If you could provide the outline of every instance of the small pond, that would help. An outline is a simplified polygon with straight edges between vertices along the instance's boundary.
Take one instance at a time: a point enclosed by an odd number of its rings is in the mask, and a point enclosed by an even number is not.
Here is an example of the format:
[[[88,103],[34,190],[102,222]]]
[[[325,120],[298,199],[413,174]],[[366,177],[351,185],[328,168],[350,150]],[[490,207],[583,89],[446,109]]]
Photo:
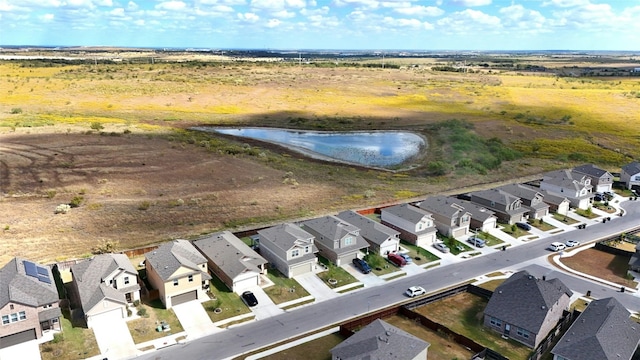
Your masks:
[[[395,131],[377,131],[329,132],[292,130],[269,128],[231,128],[209,127],[197,127],[193,130],[213,132],[229,135],[254,139],[278,144],[312,157],[372,167],[393,168],[398,166],[419,155],[426,146],[425,140],[416,133]]]

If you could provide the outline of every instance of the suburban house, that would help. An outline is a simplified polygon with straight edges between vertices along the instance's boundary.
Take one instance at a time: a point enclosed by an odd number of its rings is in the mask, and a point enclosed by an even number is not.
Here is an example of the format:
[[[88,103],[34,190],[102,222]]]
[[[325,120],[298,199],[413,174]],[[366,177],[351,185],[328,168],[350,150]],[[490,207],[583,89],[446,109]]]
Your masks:
[[[260,254],[269,261],[270,265],[274,267],[284,275],[290,278],[295,276],[313,272],[316,268],[317,262],[316,254],[318,250],[315,244],[315,239],[313,235],[302,229],[298,225],[291,223],[283,223],[272,227],[258,231],[260,248]]]
[[[565,169],[545,173],[539,187],[554,195],[566,197],[570,202],[572,207],[582,209],[586,209],[590,206],[593,195],[593,187],[591,184],[591,178],[585,175]]]
[[[640,190],[640,162],[634,161],[622,167],[620,175],[620,181],[625,184],[627,189],[634,190]]]
[[[52,273],[50,268],[24,259],[15,257],[0,269],[0,316],[2,320],[2,326],[0,326],[0,349],[8,347],[31,340],[40,339],[45,331],[54,330],[61,330],[60,322],[61,312],[59,305],[59,297]]]
[[[338,266],[352,262],[353,259],[357,257],[360,251],[366,251],[370,245],[360,234],[359,228],[340,219],[330,215],[301,222],[301,227],[306,231],[315,236],[315,243],[318,248],[321,255]]]
[[[426,360],[429,343],[392,325],[378,318],[330,350],[333,360],[391,359],[414,360]]]
[[[613,187],[613,175],[609,172],[600,168],[599,168],[592,164],[581,165],[573,169],[574,172],[588,176],[591,180],[595,192],[603,193],[606,192],[611,192]]]
[[[471,217],[469,212],[456,202],[450,198],[445,196],[434,196],[426,199],[420,202],[419,207],[432,214],[436,228],[443,235],[448,237],[459,238],[468,235]]]
[[[357,212],[348,210],[350,211],[343,211],[337,215],[338,218],[360,229],[360,234],[369,244],[369,251],[383,256],[391,252],[395,252],[399,250],[400,232],[395,230],[376,221],[359,214]]]
[[[566,197],[550,193],[546,190],[538,189],[538,190],[543,196],[543,200],[549,207],[549,212],[554,212],[561,215],[567,215],[570,209],[571,203]]]
[[[469,227],[472,232],[479,232],[477,231],[487,232],[497,227],[497,218],[494,214],[494,212],[484,207],[467,200],[465,200],[454,198],[449,198],[454,202],[458,204],[464,208],[470,215],[470,223]]]
[[[571,290],[558,279],[549,280],[536,278],[525,271],[521,271],[514,274],[497,287],[484,310],[484,326],[505,336],[520,342],[532,348],[536,348],[539,344],[557,324],[570,304]]]
[[[152,251],[145,254],[146,274],[149,282],[154,289],[158,289],[160,299],[167,309],[179,304],[193,300],[208,299],[205,293],[209,287],[208,281],[212,278],[208,273],[207,260],[188,240],[175,240],[164,244]]]
[[[640,273],[640,242],[638,242],[635,247],[635,252],[631,257],[628,263],[629,269],[631,271],[637,272]]]
[[[91,328],[94,321],[101,317],[119,318],[127,318],[127,306],[140,298],[140,287],[138,283],[138,273],[126,255],[122,254],[101,254],[72,266],[71,270],[72,278],[70,297],[75,304],[79,304],[82,309],[87,326]]]
[[[551,351],[554,360],[631,360],[640,342],[640,326],[630,318],[630,313],[616,298],[611,297],[592,301],[566,332]]]
[[[261,281],[261,275],[266,275],[267,271],[266,267],[267,261],[242,241],[229,231],[224,231],[212,234],[206,238],[194,241],[193,244],[204,256],[207,260],[209,269],[230,289],[235,292],[240,293],[249,288],[260,285]]]
[[[490,189],[470,193],[472,202],[482,206],[486,207],[493,212],[500,222],[508,224],[512,224],[519,222],[526,221],[529,209],[522,206],[523,202],[520,198],[500,189]]]
[[[544,195],[539,190],[541,189],[519,184],[507,184],[509,185],[500,186],[499,189],[520,199],[522,207],[528,210],[527,217],[533,219],[540,219],[549,214],[549,205],[544,202]]]
[[[432,215],[428,212],[412,205],[405,203],[381,209],[381,223],[401,233],[400,238],[410,243],[421,247],[425,247],[436,242],[436,229]]]

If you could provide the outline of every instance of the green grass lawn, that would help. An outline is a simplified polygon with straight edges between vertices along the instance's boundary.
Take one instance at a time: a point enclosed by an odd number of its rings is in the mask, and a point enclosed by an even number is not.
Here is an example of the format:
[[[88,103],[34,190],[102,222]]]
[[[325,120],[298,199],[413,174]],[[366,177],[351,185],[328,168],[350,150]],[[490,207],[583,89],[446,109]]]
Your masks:
[[[275,284],[264,289],[265,292],[275,304],[279,304],[301,298],[311,295],[294,279],[286,277],[275,269],[268,272],[267,277]]]
[[[404,241],[401,241],[401,246],[409,250],[408,254],[413,260],[416,264],[420,265],[439,260],[440,258],[434,254],[421,247],[414,245]]]
[[[390,263],[387,259],[382,256],[378,254],[372,253],[368,253],[363,259],[369,264],[372,269],[373,273],[378,276],[396,272],[399,270],[396,266]]]
[[[318,258],[320,262],[327,266],[329,270],[319,273],[318,276],[331,288],[336,288],[359,281],[345,270],[331,263],[325,258],[319,256]],[[330,283],[329,280],[333,280],[337,281],[335,285]]]
[[[575,210],[576,214],[581,215],[579,216],[585,217],[591,219],[596,218],[599,216],[591,211],[591,208],[587,208],[589,209],[577,209]]]
[[[579,221],[565,215],[560,214],[556,213],[553,213],[553,217],[557,220],[565,223],[569,225],[575,224],[579,222]]]
[[[204,302],[203,305],[212,322],[216,322],[240,315],[245,314],[250,312],[250,310],[242,300],[239,295],[229,290],[223,282],[215,276],[212,276],[210,291],[214,298],[215,299]],[[220,309],[220,313],[216,313],[215,309]]]
[[[606,202],[594,202],[592,206],[602,211],[609,213],[615,213],[616,209],[607,204],[604,203]]]
[[[535,220],[531,219],[527,222],[532,226],[535,227],[543,231],[549,231],[555,229],[556,229],[556,227],[543,221]]]
[[[134,343],[138,344],[144,342],[160,338],[173,333],[178,333],[184,330],[177,317],[172,309],[166,309],[160,300],[157,299],[148,304],[141,303],[137,308],[132,308],[132,311],[137,312],[142,309],[147,313],[139,319],[128,321],[127,325],[132,336]],[[168,323],[171,329],[168,333],[155,330],[161,321]]]
[[[54,336],[54,340],[40,345],[40,352],[43,360],[64,359],[76,360],[77,359],[83,359],[98,355],[100,352],[93,330],[84,328],[79,326],[74,327],[69,319],[69,312],[63,309],[63,317],[59,320],[63,331]]]
[[[450,250],[452,255],[457,255],[463,252],[473,250],[473,248],[469,246],[464,243],[457,240],[453,238],[443,237],[439,238],[448,246]]]
[[[486,246],[493,246],[503,244],[504,242],[500,239],[486,232],[478,232],[477,236],[485,241]]]
[[[504,232],[515,238],[518,238],[522,236],[528,235],[532,234],[530,233],[529,232],[519,228],[520,227],[509,225],[505,225],[500,229]]]

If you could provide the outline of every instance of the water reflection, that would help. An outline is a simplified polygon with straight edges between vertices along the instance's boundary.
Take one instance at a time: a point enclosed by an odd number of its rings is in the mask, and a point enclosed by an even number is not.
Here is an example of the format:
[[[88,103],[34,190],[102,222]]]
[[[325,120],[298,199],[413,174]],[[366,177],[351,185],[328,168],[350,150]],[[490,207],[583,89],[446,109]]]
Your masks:
[[[424,139],[416,134],[408,132],[387,131],[365,132],[331,132],[303,131],[268,128],[233,128],[199,127],[195,130],[214,132],[230,135],[255,139],[279,144],[311,156],[334,159],[339,161],[375,167],[393,167],[403,163],[419,154],[422,148],[426,145]]]

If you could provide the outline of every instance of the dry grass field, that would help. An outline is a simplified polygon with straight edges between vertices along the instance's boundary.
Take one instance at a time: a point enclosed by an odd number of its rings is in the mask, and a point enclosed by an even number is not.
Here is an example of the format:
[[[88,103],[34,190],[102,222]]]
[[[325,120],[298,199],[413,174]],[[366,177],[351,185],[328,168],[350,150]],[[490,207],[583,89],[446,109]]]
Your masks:
[[[637,288],[637,283],[627,277],[628,263],[630,259],[628,256],[615,255],[595,249],[587,249],[569,257],[560,258],[560,261],[565,265],[577,271],[592,275],[610,282],[632,288]]]
[[[426,194],[458,192],[462,188],[533,176],[543,171],[589,161],[614,169],[638,153],[640,141],[635,130],[640,122],[640,81],[636,78],[563,79],[551,75],[510,72],[451,73],[430,71],[426,66],[390,68],[300,66],[267,62],[189,62],[183,63],[68,65],[34,62],[0,62],[0,200],[0,264],[17,255],[44,262],[87,255],[101,241],[116,241],[123,250],[180,237],[187,238],[223,228],[237,229],[346,209],[405,200]],[[431,144],[423,162],[413,171],[394,173],[355,168],[307,160],[278,147],[212,135],[196,134],[184,129],[197,125],[275,126],[306,129],[409,129],[425,135]],[[490,171],[474,168],[473,153],[482,153],[474,144],[495,136],[509,149],[520,151],[524,156],[503,162]],[[471,125],[469,147],[454,150],[446,141],[457,135],[439,138],[432,126],[448,119],[461,119]],[[427,163],[434,160],[450,165],[450,172],[441,176],[429,176]],[[57,205],[71,202],[75,197],[81,204],[66,214],[53,214]],[[491,157],[492,147],[482,157]],[[456,160],[446,157],[455,152]]]

